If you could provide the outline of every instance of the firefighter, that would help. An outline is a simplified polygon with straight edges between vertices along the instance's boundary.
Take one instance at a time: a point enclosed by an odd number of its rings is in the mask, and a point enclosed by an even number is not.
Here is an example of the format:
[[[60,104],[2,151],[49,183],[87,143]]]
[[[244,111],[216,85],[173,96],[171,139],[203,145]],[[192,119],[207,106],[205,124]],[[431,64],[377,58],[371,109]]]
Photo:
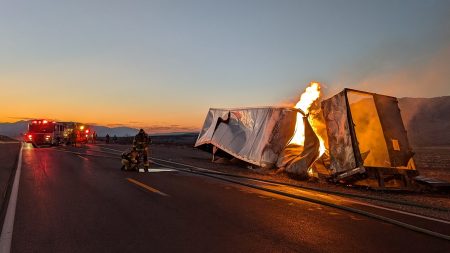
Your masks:
[[[134,148],[143,155],[144,165],[148,170],[149,165],[148,158],[148,153],[149,149],[148,146],[150,143],[150,139],[143,129],[140,129],[139,133],[134,137],[133,144],[133,148]]]
[[[130,170],[134,168],[136,166],[137,162],[136,158],[138,155],[138,153],[135,148],[134,148],[130,150],[130,151],[122,153],[121,157],[122,159],[122,166],[121,170]]]
[[[70,137],[71,145],[76,147],[77,138],[77,134],[74,130],[70,133]]]

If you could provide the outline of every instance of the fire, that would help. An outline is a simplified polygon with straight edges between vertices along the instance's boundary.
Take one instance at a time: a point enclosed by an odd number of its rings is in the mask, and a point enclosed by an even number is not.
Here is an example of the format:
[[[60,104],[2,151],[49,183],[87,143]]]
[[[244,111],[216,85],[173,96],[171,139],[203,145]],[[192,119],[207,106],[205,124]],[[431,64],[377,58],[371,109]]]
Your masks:
[[[320,84],[317,82],[311,82],[309,86],[305,90],[305,91],[301,96],[299,102],[295,106],[295,108],[302,110],[307,116],[312,104],[321,96],[320,89]],[[295,144],[299,145],[304,146],[305,136],[305,127],[301,118],[304,116],[300,113],[297,113],[297,119],[295,129],[295,133],[289,144]],[[323,139],[317,134],[320,144],[319,153],[320,151],[319,157],[322,156],[326,149]],[[312,123],[308,116],[308,121],[309,121],[314,131],[317,133],[316,127],[313,120]]]

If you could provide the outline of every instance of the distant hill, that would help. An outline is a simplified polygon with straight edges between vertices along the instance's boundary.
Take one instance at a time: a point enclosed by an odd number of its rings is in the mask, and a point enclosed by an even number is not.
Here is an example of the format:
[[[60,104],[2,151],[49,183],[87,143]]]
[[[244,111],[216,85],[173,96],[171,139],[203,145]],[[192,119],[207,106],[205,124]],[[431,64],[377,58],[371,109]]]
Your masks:
[[[19,122],[11,123],[0,123],[0,135],[3,135],[15,138],[22,136],[20,135],[26,132],[28,128],[28,121],[17,121]]]
[[[100,136],[106,136],[106,134],[109,134],[111,137],[115,135],[117,136],[124,137],[133,136],[137,134],[139,130],[139,129],[132,128],[128,127],[113,127],[113,128],[102,126],[92,126],[93,130],[96,131],[97,135]]]
[[[450,146],[450,96],[442,96],[444,97],[426,98],[399,98],[399,105],[404,123],[408,133],[408,137],[412,146],[420,147],[427,146]]]

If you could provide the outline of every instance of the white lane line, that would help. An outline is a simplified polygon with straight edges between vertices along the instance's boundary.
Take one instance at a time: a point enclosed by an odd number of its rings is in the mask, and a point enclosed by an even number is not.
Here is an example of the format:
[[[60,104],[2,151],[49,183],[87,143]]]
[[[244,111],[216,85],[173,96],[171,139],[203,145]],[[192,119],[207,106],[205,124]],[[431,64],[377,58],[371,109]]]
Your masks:
[[[418,214],[400,210],[390,208],[377,205],[368,203],[362,202],[355,200],[344,199],[344,201],[348,201],[348,202],[362,205],[379,209],[407,215],[424,219],[431,220],[437,222],[446,224],[450,224],[450,221],[445,220],[437,218],[426,216]]]
[[[163,159],[153,157],[149,157],[152,159],[158,161],[166,162],[169,163],[183,166],[199,170],[201,173],[201,171],[205,172],[211,172],[220,173],[220,172],[213,170],[211,170],[195,166],[181,163],[176,162]],[[155,162],[155,164],[157,164],[163,166],[165,165],[159,164]]]
[[[100,148],[113,151],[122,152],[124,152],[124,150],[119,150],[110,148],[102,147]]]
[[[148,171],[149,173],[164,172],[170,172],[177,171],[173,169],[161,168],[149,168]]]
[[[11,193],[4,222],[0,238],[0,253],[9,253],[11,249],[11,243],[12,239],[16,207],[18,194],[19,184],[21,172],[22,160],[22,155],[23,145],[21,145],[15,176]]]

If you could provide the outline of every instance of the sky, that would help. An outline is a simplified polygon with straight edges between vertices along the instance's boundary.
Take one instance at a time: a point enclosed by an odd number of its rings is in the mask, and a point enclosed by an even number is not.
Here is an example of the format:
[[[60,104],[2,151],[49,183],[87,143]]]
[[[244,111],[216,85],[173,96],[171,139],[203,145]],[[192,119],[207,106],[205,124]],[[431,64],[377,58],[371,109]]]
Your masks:
[[[400,97],[432,97],[450,95],[450,1],[343,1],[235,0],[219,1],[162,1],[69,0],[11,1],[0,0],[0,123],[32,118],[47,118],[64,121],[76,121],[111,126],[143,127],[152,131],[187,131],[200,129],[209,108],[283,105],[295,102],[311,80],[322,82],[323,97],[330,96],[347,87]]]

